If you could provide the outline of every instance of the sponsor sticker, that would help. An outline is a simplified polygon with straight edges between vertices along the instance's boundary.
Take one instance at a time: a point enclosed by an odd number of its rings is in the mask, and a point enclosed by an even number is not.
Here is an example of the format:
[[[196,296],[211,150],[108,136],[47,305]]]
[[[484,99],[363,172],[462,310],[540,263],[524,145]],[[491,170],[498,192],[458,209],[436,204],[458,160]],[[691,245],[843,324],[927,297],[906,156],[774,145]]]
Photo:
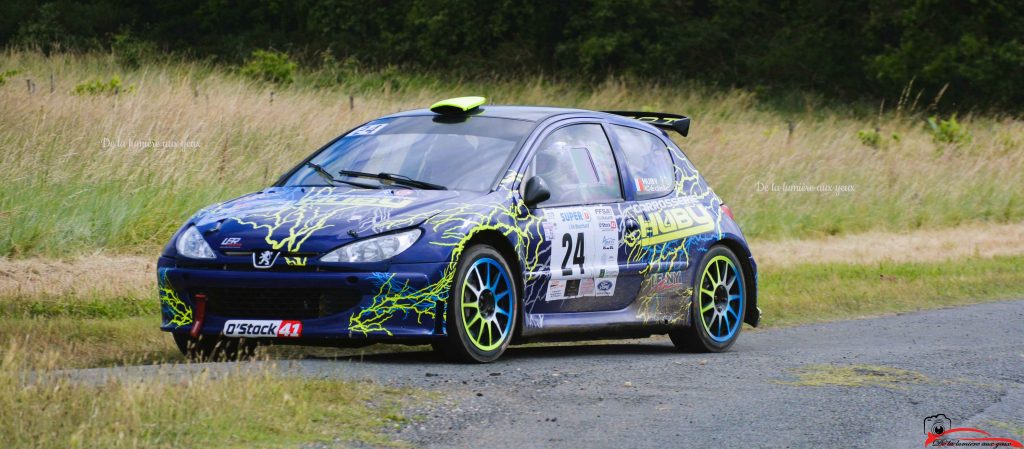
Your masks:
[[[672,182],[669,180],[664,180],[654,177],[637,177],[635,180],[636,190],[639,192],[662,192],[671,190],[672,186]]]
[[[302,331],[302,322],[293,320],[229,320],[225,324],[221,334],[227,337],[262,338],[296,338],[301,337]]]
[[[694,205],[685,207],[676,207],[648,213],[646,218],[638,216],[637,219],[641,227],[641,244],[647,246],[685,238],[694,235],[709,232],[715,229],[714,219],[705,207],[701,205]]]
[[[374,206],[390,208],[398,208],[405,207],[413,203],[415,200],[411,198],[377,197],[373,196],[350,196],[342,199],[338,204],[353,206]]]
[[[614,210],[605,206],[592,207],[571,207],[546,210],[543,225],[545,238],[551,242],[551,279],[548,284],[547,301],[585,297],[612,296],[619,267],[618,262],[620,243]]]
[[[548,301],[564,299],[565,293],[566,281],[562,280],[551,280],[548,285],[546,300]]]
[[[596,287],[595,296],[612,296],[614,295],[617,278],[615,277],[610,277],[608,278],[600,278],[596,279]]]
[[[543,226],[545,238],[551,243],[551,273],[553,279],[593,279],[599,270],[617,272],[620,241],[613,211],[606,207],[569,207],[546,210]]]
[[[617,239],[613,237],[609,236],[603,236],[602,239],[602,250],[611,250],[616,249],[617,245]]]
[[[285,257],[285,261],[288,266],[304,267],[307,265],[308,257]]]
[[[594,278],[587,278],[579,280],[579,286],[577,294],[579,296],[594,296],[595,292],[595,282]]]
[[[375,124],[368,124],[358,128],[354,130],[346,136],[358,136],[371,135],[376,133],[386,126],[387,126],[387,123],[379,123]]]
[[[230,237],[222,240],[220,247],[223,248],[239,248],[242,246],[241,242],[241,238],[237,237]]]

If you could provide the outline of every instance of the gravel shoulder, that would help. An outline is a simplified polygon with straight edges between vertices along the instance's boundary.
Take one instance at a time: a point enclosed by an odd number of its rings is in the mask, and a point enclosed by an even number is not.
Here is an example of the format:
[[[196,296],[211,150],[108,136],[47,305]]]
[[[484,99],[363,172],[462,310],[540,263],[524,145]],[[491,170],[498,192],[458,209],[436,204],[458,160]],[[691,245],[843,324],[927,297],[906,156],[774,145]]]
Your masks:
[[[312,359],[280,362],[281,369],[289,374],[327,378],[364,379],[440,392],[442,398],[411,406],[407,414],[418,418],[394,432],[394,437],[417,447],[707,447],[921,447],[924,441],[923,418],[942,412],[957,426],[975,426],[995,435],[1021,439],[1012,429],[1024,428],[1024,299],[866,319],[766,330],[745,329],[732,351],[720,354],[678,354],[666,338],[571,345],[513,347],[499,362],[487,365],[440,364],[430,352],[411,352],[331,359]],[[83,377],[137,376],[168,367],[135,367],[77,371]],[[211,363],[182,369],[227,370],[229,365]]]

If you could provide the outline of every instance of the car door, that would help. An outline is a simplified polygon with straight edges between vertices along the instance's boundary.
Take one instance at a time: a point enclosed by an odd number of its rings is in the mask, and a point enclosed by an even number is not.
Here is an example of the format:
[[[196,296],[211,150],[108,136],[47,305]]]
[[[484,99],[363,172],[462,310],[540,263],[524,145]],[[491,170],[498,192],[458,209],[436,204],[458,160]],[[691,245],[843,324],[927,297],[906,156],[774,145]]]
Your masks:
[[[702,198],[676,191],[677,173],[666,142],[659,136],[638,128],[612,124],[607,127],[624,157],[627,192],[636,200],[636,208],[630,215],[636,217],[640,224],[639,234],[632,259],[643,263],[640,292],[638,296],[649,310],[639,312],[644,318],[674,319],[682,308],[678,306],[691,296],[691,281],[686,271],[696,264],[702,255],[695,250],[702,246],[687,244],[694,238],[702,238],[716,230],[714,220]]]
[[[627,204],[623,196],[619,167],[602,123],[582,122],[569,124],[555,129],[542,139],[527,167],[525,179],[535,176],[542,178],[551,192],[551,198],[537,205],[533,213],[542,218],[543,245],[550,253],[550,261],[543,275],[546,289],[540,289],[542,295],[533,302],[532,313],[545,313],[617,310],[629,305],[639,288],[636,273],[621,269],[627,254],[623,243],[624,225],[622,211]]]

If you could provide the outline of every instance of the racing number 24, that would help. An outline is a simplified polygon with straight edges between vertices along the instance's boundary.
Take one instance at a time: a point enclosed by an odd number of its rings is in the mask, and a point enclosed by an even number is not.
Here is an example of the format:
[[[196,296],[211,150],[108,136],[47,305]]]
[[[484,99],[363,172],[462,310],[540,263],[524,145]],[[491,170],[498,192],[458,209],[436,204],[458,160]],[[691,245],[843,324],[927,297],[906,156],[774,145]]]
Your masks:
[[[573,236],[569,233],[563,234],[562,241],[562,247],[566,249],[564,258],[561,265],[563,276],[572,276],[572,269],[569,265],[570,253],[572,256],[572,264],[579,266],[581,275],[584,274],[585,255],[584,246],[584,232],[577,233],[575,245],[573,243]]]

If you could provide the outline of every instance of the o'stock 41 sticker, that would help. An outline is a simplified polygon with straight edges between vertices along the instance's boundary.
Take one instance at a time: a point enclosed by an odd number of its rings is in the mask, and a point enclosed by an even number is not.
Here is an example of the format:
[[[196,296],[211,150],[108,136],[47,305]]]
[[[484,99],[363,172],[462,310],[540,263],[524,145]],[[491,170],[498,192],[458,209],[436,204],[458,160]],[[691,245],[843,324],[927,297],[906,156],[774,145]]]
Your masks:
[[[370,123],[362,126],[356,129],[349,133],[346,137],[353,136],[359,136],[370,135],[374,134],[384,128],[389,123]]]
[[[613,296],[618,270],[618,229],[613,210],[607,207],[569,207],[546,210],[543,226],[545,237],[551,244],[551,274],[546,301],[558,300],[590,296]]]

